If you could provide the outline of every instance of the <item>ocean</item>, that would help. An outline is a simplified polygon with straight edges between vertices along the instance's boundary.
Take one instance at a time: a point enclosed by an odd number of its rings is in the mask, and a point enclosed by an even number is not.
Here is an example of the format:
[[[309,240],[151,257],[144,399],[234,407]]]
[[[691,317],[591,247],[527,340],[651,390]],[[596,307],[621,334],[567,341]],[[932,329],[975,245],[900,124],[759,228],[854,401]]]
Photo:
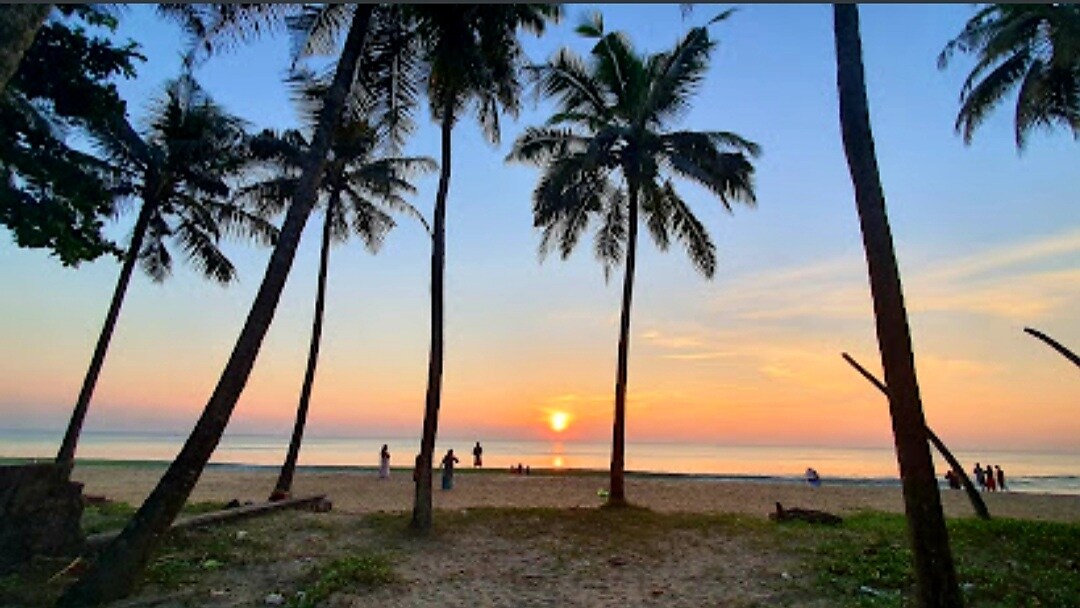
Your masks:
[[[707,443],[641,442],[627,441],[626,466],[628,471],[667,474],[683,474],[702,478],[799,483],[807,466],[815,468],[826,483],[866,485],[899,485],[895,453],[890,448],[856,448],[780,446],[727,446]],[[987,451],[979,453],[960,451],[954,453],[969,472],[976,462],[998,465],[1005,471],[1010,491],[1080,495],[1080,452]],[[520,463],[538,469],[605,469],[609,466],[610,446],[607,442],[568,442],[491,440],[483,442],[485,468],[508,468]],[[418,438],[356,438],[307,436],[300,454],[300,466],[337,467],[377,467],[379,450],[384,442],[390,447],[392,467],[410,467],[419,445]],[[187,435],[122,432],[87,432],[80,438],[78,459],[141,461],[172,461]],[[287,436],[226,434],[211,460],[215,465],[244,467],[279,466],[284,457],[288,442]],[[51,459],[61,439],[60,432],[0,430],[0,459]],[[453,448],[464,466],[471,465],[473,440],[442,439],[436,450],[437,459],[447,448]],[[935,452],[935,466],[940,476],[948,468],[945,462]]]

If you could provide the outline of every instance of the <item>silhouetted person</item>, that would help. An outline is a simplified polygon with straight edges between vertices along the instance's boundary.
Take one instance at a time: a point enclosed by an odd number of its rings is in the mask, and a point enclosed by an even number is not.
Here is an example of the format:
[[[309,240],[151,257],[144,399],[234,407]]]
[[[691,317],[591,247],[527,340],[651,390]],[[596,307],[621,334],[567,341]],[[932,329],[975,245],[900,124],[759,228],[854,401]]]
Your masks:
[[[476,468],[482,467],[482,457],[483,449],[479,441],[477,441],[472,451],[474,458],[473,466]]]
[[[388,479],[390,472],[390,455],[387,444],[384,444],[381,449],[380,454],[379,479]]]
[[[805,474],[807,482],[813,487],[817,487],[821,485],[821,480],[819,475],[817,471],[813,468],[807,468]]]
[[[985,468],[986,485],[989,492],[995,492],[997,489],[996,479],[995,478],[994,471],[991,465],[987,464]]]
[[[945,478],[948,484],[949,488],[954,489],[961,489],[961,484],[958,476],[950,469],[945,474]]]
[[[451,490],[453,486],[453,480],[454,466],[459,460],[454,454],[453,449],[449,449],[442,460],[442,490]]]
[[[1005,481],[1005,474],[1003,470],[997,465],[995,465],[997,481],[998,481],[998,486],[1001,491],[1006,491],[1007,489]]]
[[[986,483],[983,470],[978,462],[975,465],[975,466],[973,471],[976,479],[976,483],[980,490],[986,490]]]

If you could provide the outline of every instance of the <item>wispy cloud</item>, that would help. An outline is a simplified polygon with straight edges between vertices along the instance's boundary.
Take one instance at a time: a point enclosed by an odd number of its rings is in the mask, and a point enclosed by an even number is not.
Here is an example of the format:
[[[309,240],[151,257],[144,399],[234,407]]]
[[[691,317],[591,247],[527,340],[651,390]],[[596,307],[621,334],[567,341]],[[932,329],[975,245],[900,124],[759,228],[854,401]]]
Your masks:
[[[904,282],[908,306],[914,312],[954,312],[987,315],[1014,320],[1036,320],[1080,305],[1080,269],[1057,269],[1069,260],[1080,262],[1080,229],[1060,234],[1000,247],[957,258],[918,262],[905,269]],[[711,311],[738,319],[758,321],[800,319],[869,319],[872,311],[864,261],[860,254],[807,265],[731,280],[711,303]]]

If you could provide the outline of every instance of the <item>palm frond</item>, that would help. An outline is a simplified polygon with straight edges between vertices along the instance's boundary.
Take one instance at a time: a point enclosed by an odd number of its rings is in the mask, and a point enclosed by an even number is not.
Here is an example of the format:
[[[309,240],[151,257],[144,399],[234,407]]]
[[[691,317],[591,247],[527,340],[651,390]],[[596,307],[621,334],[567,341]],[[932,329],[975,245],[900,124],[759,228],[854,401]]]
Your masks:
[[[700,184],[718,196],[727,210],[731,211],[731,202],[738,200],[752,205],[755,200],[752,178],[754,170],[744,152],[722,152],[717,142],[733,142],[749,152],[757,151],[756,145],[740,138],[734,139],[728,134],[687,132],[681,131],[661,136],[662,154],[665,161],[676,174]]]

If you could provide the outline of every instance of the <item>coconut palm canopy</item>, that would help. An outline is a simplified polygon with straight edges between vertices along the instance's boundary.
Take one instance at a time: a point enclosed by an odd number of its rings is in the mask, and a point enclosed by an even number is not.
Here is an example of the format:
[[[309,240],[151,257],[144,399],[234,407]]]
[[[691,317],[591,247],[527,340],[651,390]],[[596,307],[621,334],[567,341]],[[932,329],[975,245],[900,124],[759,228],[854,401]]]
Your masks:
[[[1015,92],[1014,127],[1016,146],[1022,151],[1030,133],[1037,128],[1064,127],[1080,138],[1080,5],[1060,3],[1056,4],[1001,4],[987,5],[968,21],[961,33],[948,43],[938,57],[939,68],[945,68],[956,53],[973,54],[977,61],[963,83],[960,98],[961,106],[956,119],[956,130],[961,133],[966,143],[970,143],[974,133],[993,109],[1004,105],[1008,94]]]
[[[758,145],[728,131],[672,131],[669,126],[684,115],[708,67],[708,58],[715,44],[704,27],[694,28],[672,50],[652,55],[636,55],[625,34],[605,33],[599,15],[577,28],[581,34],[598,39],[587,62],[568,49],[561,50],[548,64],[535,68],[541,93],[557,99],[558,109],[543,127],[529,127],[516,142],[508,159],[541,165],[545,172],[534,193],[534,223],[542,229],[541,252],[557,249],[565,259],[593,220],[598,223],[593,250],[607,273],[624,258],[628,232],[629,204],[639,208],[644,222],[657,245],[666,250],[673,239],[682,243],[696,269],[709,278],[716,270],[716,247],[703,224],[693,215],[687,202],[676,192],[672,177],[682,178],[704,186],[730,211],[732,202],[755,203],[750,158],[760,153]],[[729,11],[713,21],[727,18]]]

